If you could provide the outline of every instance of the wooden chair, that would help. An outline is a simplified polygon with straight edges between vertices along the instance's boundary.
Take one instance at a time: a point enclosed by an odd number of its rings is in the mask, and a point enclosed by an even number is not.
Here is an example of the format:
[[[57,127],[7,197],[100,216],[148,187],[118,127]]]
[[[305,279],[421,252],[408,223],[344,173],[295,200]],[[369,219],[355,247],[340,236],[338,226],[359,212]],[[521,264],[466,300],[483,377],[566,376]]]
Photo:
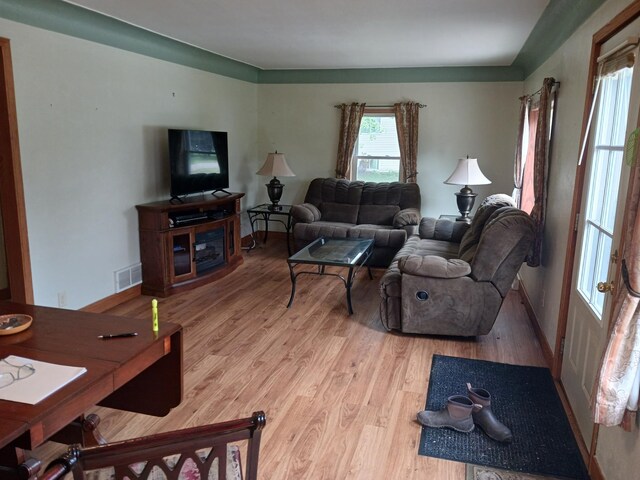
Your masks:
[[[126,478],[133,480],[150,479],[185,480],[193,477],[196,470],[201,480],[235,480],[240,477],[246,480],[256,480],[261,432],[266,423],[265,412],[257,411],[251,417],[203,426],[195,427],[92,447],[82,448],[77,445],[71,446],[67,453],[53,461],[42,474],[38,473],[39,465],[23,465],[26,478],[42,480],[59,480],[71,471],[75,480],[119,480]],[[242,474],[238,447],[232,443],[247,440],[246,453],[246,468],[244,478]]]

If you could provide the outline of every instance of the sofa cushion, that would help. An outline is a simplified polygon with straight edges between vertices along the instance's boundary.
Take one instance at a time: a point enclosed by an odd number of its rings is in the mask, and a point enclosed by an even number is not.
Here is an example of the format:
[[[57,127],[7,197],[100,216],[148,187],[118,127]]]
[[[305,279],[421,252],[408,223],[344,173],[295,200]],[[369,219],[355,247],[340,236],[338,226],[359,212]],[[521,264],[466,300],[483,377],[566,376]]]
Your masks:
[[[374,247],[391,247],[397,250],[401,248],[405,244],[406,238],[406,232],[402,229],[394,229],[389,226],[382,226],[368,224],[352,226],[348,231],[348,237],[353,238],[370,238],[374,239]]]
[[[291,214],[293,218],[296,222],[311,223],[317,221],[321,219],[321,213],[319,209],[314,205],[309,203],[303,203],[305,204],[293,205],[291,208]]]
[[[440,240],[457,243],[459,244],[464,235],[469,228],[469,226],[466,222],[458,221],[454,221],[446,219],[437,219],[429,217],[425,217],[420,220],[418,232],[422,239],[429,239]]]
[[[326,237],[341,238],[346,238],[349,229],[353,227],[353,224],[333,222],[318,221],[310,224],[304,223],[297,223],[294,227],[294,236],[297,242],[299,241],[306,244],[322,236]]]
[[[329,202],[323,202],[319,209],[322,215],[322,221],[357,224],[359,206],[355,205]]]
[[[401,272],[413,275],[437,278],[457,278],[468,275],[472,270],[469,264],[459,259],[454,259],[448,260],[442,257],[431,255],[409,255],[407,256],[398,258],[398,267]]]
[[[398,205],[400,209],[413,208],[419,209],[421,205],[420,189],[417,184],[413,183],[391,182],[388,183],[384,182],[379,183],[367,182],[362,186],[362,196],[360,202],[361,205]]]
[[[401,281],[402,275],[398,263],[398,259],[404,257],[412,255],[426,256],[427,255],[436,255],[448,259],[455,258],[458,251],[458,244],[444,241],[420,239],[416,234],[408,238],[405,244],[398,252],[390,265],[383,275],[380,281],[380,286],[381,292],[384,292],[383,297],[401,297]]]
[[[389,226],[393,225],[394,218],[397,213],[401,211],[399,205],[360,205],[359,210],[357,224],[372,224]]]
[[[412,225],[418,225],[421,219],[420,212],[417,208],[407,208],[399,211],[395,214],[392,223],[393,227],[397,228],[401,228],[406,227]]]
[[[310,184],[305,197],[305,203],[311,203],[319,207],[323,202],[336,203],[341,203],[355,205],[359,205],[361,202],[362,193],[364,182],[358,181],[349,181],[344,179],[328,178],[315,178]]]

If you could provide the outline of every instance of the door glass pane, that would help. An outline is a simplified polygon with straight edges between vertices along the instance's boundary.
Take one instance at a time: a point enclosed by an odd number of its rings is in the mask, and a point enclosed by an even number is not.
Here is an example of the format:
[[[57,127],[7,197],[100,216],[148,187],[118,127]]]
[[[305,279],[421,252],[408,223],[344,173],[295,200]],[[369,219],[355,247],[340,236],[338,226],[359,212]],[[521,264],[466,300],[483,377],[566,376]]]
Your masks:
[[[579,277],[579,291],[582,295],[587,303],[591,303],[592,290],[595,268],[595,263],[598,241],[598,229],[590,223],[586,223],[585,232],[583,239],[583,249],[581,259]]]
[[[604,195],[607,177],[607,172],[609,149],[602,148],[598,148],[593,156],[592,163],[591,179],[588,202],[587,213],[587,220],[599,224],[602,214],[602,199]]]
[[[615,219],[617,206],[617,201],[619,190],[619,181],[621,173],[623,158],[623,150],[616,150],[609,153],[608,178],[607,187],[603,204],[603,210],[602,225],[608,232],[613,233]]]
[[[613,231],[616,212],[628,113],[632,72],[632,68],[626,68],[601,79],[601,90],[595,122],[594,142],[591,147],[588,161],[590,165],[589,176],[587,183],[587,197],[584,229],[580,254],[578,277],[578,290],[585,302],[589,304],[599,320],[601,320],[606,295],[597,291],[597,282],[608,282]]]

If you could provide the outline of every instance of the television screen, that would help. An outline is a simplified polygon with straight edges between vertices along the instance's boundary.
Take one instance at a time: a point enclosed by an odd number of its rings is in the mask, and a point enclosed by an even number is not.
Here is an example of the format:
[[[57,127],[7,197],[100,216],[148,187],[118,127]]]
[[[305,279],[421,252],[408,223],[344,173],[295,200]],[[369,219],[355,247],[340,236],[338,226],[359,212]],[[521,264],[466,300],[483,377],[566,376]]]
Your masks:
[[[171,197],[177,197],[199,192],[222,190],[229,187],[227,133],[210,131],[168,129],[169,146],[170,176],[171,183],[170,188]]]

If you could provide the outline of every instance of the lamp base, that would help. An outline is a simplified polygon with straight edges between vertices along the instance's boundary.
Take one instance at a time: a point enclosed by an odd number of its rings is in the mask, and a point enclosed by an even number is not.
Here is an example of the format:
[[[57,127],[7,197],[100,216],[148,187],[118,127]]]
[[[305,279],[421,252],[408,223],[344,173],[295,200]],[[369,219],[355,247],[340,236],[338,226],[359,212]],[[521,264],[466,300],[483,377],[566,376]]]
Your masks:
[[[470,218],[469,215],[473,207],[477,194],[472,191],[469,187],[465,185],[460,191],[455,193],[458,209],[461,215],[461,216],[456,219],[460,221],[470,222]]]
[[[278,204],[280,200],[283,190],[284,185],[274,176],[272,180],[266,185],[269,198],[272,203],[272,205],[268,208],[273,211],[278,211],[283,208]]]

